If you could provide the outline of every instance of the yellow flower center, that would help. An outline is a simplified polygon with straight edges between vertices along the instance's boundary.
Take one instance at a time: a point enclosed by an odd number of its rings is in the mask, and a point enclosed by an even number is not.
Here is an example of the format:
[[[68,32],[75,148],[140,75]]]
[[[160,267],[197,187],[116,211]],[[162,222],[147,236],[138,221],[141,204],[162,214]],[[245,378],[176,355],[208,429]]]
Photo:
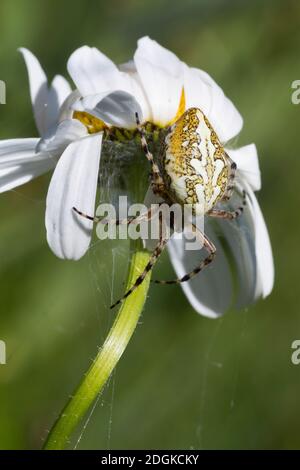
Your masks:
[[[73,119],[76,119],[80,121],[87,129],[89,134],[92,134],[97,133],[102,131],[106,128],[108,127],[103,121],[93,116],[86,112],[76,111],[73,114]]]
[[[182,87],[182,89],[179,104],[175,117],[170,121],[166,127],[167,127],[173,124],[182,116],[186,109],[186,104],[184,87]]]
[[[100,132],[105,132],[109,136],[121,141],[132,139],[136,134],[136,130],[131,130],[107,126],[105,122],[100,119],[93,116],[86,112],[78,111],[73,112],[73,118],[78,120],[86,127],[89,134],[94,134]],[[182,88],[179,104],[176,114],[172,120],[165,125],[159,125],[158,123],[154,123],[148,122],[144,124],[145,129],[149,132],[160,129],[168,127],[175,123],[182,115],[185,111],[186,104],[184,88]]]

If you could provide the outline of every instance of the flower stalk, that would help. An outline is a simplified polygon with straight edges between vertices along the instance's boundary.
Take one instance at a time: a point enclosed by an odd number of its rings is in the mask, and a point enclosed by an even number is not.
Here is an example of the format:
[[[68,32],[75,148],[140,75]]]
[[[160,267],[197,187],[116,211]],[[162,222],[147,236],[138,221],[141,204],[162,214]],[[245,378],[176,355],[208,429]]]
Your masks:
[[[142,284],[123,302],[117,316],[105,341],[98,354],[73,395],[61,413],[50,432],[44,446],[44,450],[61,450],[66,448],[69,444],[74,431],[88,411],[98,395],[103,389],[112,372],[116,366],[134,332],[141,314],[146,298],[149,287],[151,273],[149,273]],[[150,254],[142,249],[140,244],[136,241],[132,243],[132,254],[127,281],[127,290],[131,287],[140,273],[142,272],[149,259]]]

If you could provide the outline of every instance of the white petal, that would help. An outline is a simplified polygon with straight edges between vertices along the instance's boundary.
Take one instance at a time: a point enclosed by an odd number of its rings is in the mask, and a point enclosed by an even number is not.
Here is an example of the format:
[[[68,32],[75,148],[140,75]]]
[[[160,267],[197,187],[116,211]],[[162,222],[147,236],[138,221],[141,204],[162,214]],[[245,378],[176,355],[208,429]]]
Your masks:
[[[130,75],[133,75],[137,73],[137,69],[136,68],[135,63],[133,60],[129,60],[128,62],[123,63],[119,65],[119,69],[123,72],[124,72]]]
[[[179,106],[183,84],[183,71],[181,61],[171,52],[164,48],[148,37],[144,37],[138,41],[138,47],[134,56],[134,61],[142,84],[150,104],[153,120],[156,124],[165,125],[169,123],[176,115]]]
[[[27,68],[29,80],[31,99],[33,107],[36,124],[39,132],[41,136],[49,134],[58,121],[59,111],[62,104],[66,98],[71,92],[71,89],[68,83],[62,76],[57,75],[53,80],[49,90],[48,85],[47,78],[38,60],[30,51],[24,48],[19,49],[23,56]]]
[[[261,296],[265,297],[271,292],[274,281],[274,269],[272,252],[269,238],[266,226],[260,209],[255,196],[250,186],[246,181],[242,181],[239,186],[246,191],[247,195],[246,207],[243,214],[234,221],[222,220],[215,220],[219,234],[224,237],[227,243],[228,253],[234,260],[234,269],[238,284],[238,290],[236,304],[238,308],[245,307]],[[240,202],[235,195],[231,201],[231,207],[236,208]]]
[[[2,166],[6,163],[10,164],[12,160],[16,164],[25,157],[27,159],[27,155],[35,153],[35,149],[39,140],[38,138],[22,138],[20,139],[16,139],[0,140],[0,163]]]
[[[138,113],[141,121],[143,119],[141,107],[132,95],[123,91],[114,91],[116,92],[102,93],[103,94],[90,95],[78,101],[73,105],[73,109],[80,111],[85,111],[102,120],[106,123],[117,127],[136,128],[136,118],[135,113]]]
[[[60,113],[58,121],[60,122],[65,120],[72,119],[74,113],[74,109],[72,107],[75,102],[80,98],[80,94],[78,90],[75,90],[71,92],[71,93],[63,103],[60,110]]]
[[[83,46],[75,51],[69,58],[67,67],[70,75],[81,94],[83,96],[121,89],[122,90],[129,91],[129,84],[127,75],[121,72],[113,62],[96,48],[91,48],[87,46]]]
[[[45,154],[37,153],[35,150],[39,139],[17,139],[13,140],[0,141],[0,192],[2,192],[15,188],[48,171],[54,167],[56,163],[56,160]]]
[[[257,151],[255,144],[251,144],[237,149],[232,150],[230,149],[225,149],[228,154],[237,165],[237,175],[247,181],[251,187],[255,191],[260,190],[261,186],[261,177],[258,158]]]
[[[69,96],[72,91],[72,90],[68,82],[64,77],[60,75],[56,75],[53,80],[51,84],[50,89],[54,90],[56,94],[58,106],[60,108],[63,103],[68,96]]]
[[[186,104],[186,108],[196,107],[201,109],[211,122],[210,116],[212,108],[212,95],[211,88],[202,78],[198,70],[191,68],[185,64],[183,65],[184,75],[184,87]],[[215,129],[216,123],[211,123]]]
[[[66,79],[60,75],[56,75],[53,80],[51,84],[50,88],[48,92],[48,98],[46,114],[46,128],[48,132],[51,132],[51,129],[57,125],[60,109],[66,98],[70,95],[72,91],[70,86]]]
[[[191,280],[180,284],[188,300],[196,311],[201,314],[214,319],[227,311],[231,303],[232,299],[232,285],[230,268],[223,249],[211,226],[209,220],[205,225],[205,232],[215,245],[217,249],[217,254],[215,259],[212,264],[205,269]],[[171,261],[178,277],[181,277],[195,268],[207,254],[203,248],[200,252],[185,250],[185,239],[177,239],[173,237],[168,243],[168,249]]]
[[[37,149],[39,151],[52,153],[52,154],[56,155],[63,152],[64,149],[72,142],[88,134],[86,127],[79,121],[75,119],[68,119],[59,123],[56,130],[54,135],[48,139],[41,139],[38,144]]]
[[[242,215],[233,221],[216,219],[214,220],[215,232],[220,238],[224,240],[227,248],[226,253],[229,259],[231,259],[232,273],[237,282],[237,288],[235,302],[237,308],[242,308],[247,306],[253,302],[256,298],[257,272],[257,265],[255,245],[255,240],[253,222],[250,214],[249,203],[248,204]],[[233,197],[231,201],[232,208],[236,208],[240,203],[242,199]]]
[[[194,107],[199,107],[206,115],[217,134],[221,142],[225,143],[237,135],[242,128],[243,121],[241,116],[233,104],[224,94],[222,90],[212,78],[206,73],[201,70],[184,66],[184,85],[186,101],[186,108]]]
[[[95,202],[102,138],[102,134],[95,134],[74,142],[69,145],[61,157],[58,163],[50,183],[47,197],[46,210],[46,220],[47,238],[49,245],[55,254],[60,258],[73,259],[77,260],[82,257],[87,250],[89,246],[92,230],[92,222],[80,216],[73,211],[71,207],[75,207],[80,210],[89,214],[93,214],[95,209]]]
[[[261,295],[264,297],[268,296],[272,291],[274,283],[274,264],[272,250],[269,236],[265,221],[255,195],[248,184],[245,182],[245,187],[249,200],[249,208],[254,226],[256,259],[257,265],[257,273],[256,296],[257,297]]]
[[[45,133],[47,129],[46,124],[46,109],[48,101],[48,93],[47,78],[37,58],[28,50],[24,48],[20,48],[19,50],[22,54],[27,68],[29,80],[30,90],[31,99],[34,112],[35,121],[40,134],[41,136]]]
[[[140,117],[140,122],[144,121],[145,122],[153,120],[150,104],[147,96],[143,88],[141,80],[139,75],[137,72],[134,61],[130,61],[126,63],[119,66],[120,70],[127,73],[130,81],[131,92],[136,99],[140,106],[142,111],[142,117]]]

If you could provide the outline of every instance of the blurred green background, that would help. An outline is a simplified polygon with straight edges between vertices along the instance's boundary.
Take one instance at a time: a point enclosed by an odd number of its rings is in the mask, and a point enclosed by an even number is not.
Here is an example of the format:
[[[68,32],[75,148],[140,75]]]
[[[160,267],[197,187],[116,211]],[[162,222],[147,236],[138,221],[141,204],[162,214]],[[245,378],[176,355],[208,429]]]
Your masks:
[[[241,312],[233,311],[218,320],[209,320],[194,313],[178,286],[152,287],[139,327],[88,422],[82,424],[70,447],[99,449],[116,448],[182,448],[209,449],[300,448],[300,367],[291,364],[291,342],[300,337],[299,241],[299,179],[300,165],[299,138],[300,106],[291,104],[291,81],[300,78],[300,4],[297,0],[247,1],[172,0],[122,1],[2,0],[0,6],[0,78],[7,83],[7,104],[0,107],[0,138],[35,136],[26,72],[17,48],[24,45],[38,55],[50,78],[57,72],[66,75],[65,64],[70,53],[82,44],[94,45],[118,63],[128,60],[134,52],[137,39],[146,33],[176,53],[189,64],[204,69],[213,76],[241,111],[245,121],[239,144],[257,142],[264,184],[259,199],[269,227],[276,264],[276,283],[272,296]],[[0,283],[1,293],[0,338],[7,342],[7,365],[0,365],[0,449],[40,448],[55,418],[101,346],[113,317],[107,306],[122,292],[127,260],[126,241],[112,246],[105,242],[97,243],[80,262],[65,262],[55,258],[46,244],[44,225],[45,194],[49,177],[44,177],[0,197]],[[172,272],[166,255],[158,267],[161,279]]]

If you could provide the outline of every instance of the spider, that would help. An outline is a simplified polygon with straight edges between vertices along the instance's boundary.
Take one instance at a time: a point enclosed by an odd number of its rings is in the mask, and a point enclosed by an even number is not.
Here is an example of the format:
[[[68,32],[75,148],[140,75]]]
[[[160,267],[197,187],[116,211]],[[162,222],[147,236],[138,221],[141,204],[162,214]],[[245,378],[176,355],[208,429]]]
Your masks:
[[[236,165],[227,154],[219,140],[217,135],[204,113],[198,108],[189,108],[176,122],[167,129],[159,154],[157,164],[149,149],[144,129],[140,122],[138,114],[136,113],[137,130],[140,136],[142,149],[151,166],[151,185],[153,193],[159,196],[170,206],[175,203],[191,205],[194,215],[204,215],[232,220],[241,215],[246,203],[246,195],[244,191],[242,205],[233,211],[218,209],[214,206],[218,203],[228,201],[231,197],[233,192],[236,169]],[[208,255],[192,271],[177,279],[168,281],[158,280],[153,281],[160,284],[176,284],[188,281],[199,273],[213,261],[216,255],[216,248],[206,235],[195,224],[191,223],[190,227],[205,249]],[[151,271],[166,245],[168,240],[162,233],[162,217],[159,213],[160,233],[159,240],[146,266],[131,288],[117,301],[109,308],[114,308],[133,292],[143,281],[149,271]],[[118,225],[123,224],[139,223],[143,219],[151,220],[152,214],[150,209],[147,213],[131,218],[112,221]],[[88,215],[73,207],[73,209],[77,214],[95,222],[107,223],[111,221]]]

